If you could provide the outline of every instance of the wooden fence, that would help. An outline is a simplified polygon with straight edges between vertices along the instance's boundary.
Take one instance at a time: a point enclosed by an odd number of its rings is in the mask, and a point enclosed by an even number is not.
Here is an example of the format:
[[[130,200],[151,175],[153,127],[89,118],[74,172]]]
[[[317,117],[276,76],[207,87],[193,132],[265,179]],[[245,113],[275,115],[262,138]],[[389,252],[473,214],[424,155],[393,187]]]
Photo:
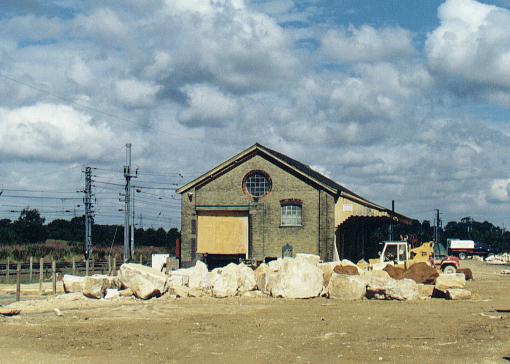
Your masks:
[[[81,276],[87,276],[97,274],[116,275],[116,274],[123,262],[116,257],[109,257],[105,260],[94,260],[78,261],[73,257],[71,261],[58,261],[41,258],[37,259],[30,257],[29,262],[12,262],[8,259],[6,262],[0,263],[0,283],[9,284],[16,283],[16,300],[20,301],[21,283],[35,283],[39,282],[39,291],[43,292],[43,283],[51,279],[53,294],[56,294],[57,281],[65,274],[69,274]],[[147,263],[140,254],[138,263],[142,264]]]

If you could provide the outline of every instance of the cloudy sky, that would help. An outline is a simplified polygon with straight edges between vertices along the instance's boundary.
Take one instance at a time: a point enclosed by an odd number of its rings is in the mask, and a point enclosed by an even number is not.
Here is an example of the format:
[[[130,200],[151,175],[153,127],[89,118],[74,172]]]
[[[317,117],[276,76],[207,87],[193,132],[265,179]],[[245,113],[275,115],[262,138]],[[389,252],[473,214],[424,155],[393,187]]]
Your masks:
[[[97,222],[122,222],[120,196],[125,142],[133,142],[133,162],[141,174],[136,183],[144,187],[137,196],[137,222],[147,226],[175,226],[179,224],[179,197],[158,187],[175,188],[257,141],[306,163],[375,202],[388,206],[394,198],[398,211],[419,219],[432,219],[434,208],[440,208],[446,221],[467,216],[509,226],[510,178],[510,1],[434,0],[426,1],[370,0],[152,0],[98,1],[27,0],[0,2],[0,183],[0,217],[14,216],[25,205],[37,207],[50,219],[82,213],[79,190],[83,186],[82,166],[96,166]]]

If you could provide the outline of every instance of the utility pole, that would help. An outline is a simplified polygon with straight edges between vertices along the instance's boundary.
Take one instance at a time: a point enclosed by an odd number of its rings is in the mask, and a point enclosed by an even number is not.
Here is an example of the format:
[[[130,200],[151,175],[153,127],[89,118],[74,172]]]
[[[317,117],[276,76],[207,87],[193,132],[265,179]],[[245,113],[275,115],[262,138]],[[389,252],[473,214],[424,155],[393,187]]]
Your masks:
[[[124,239],[123,256],[124,262],[126,262],[133,258],[134,248],[134,219],[133,224],[130,235],[130,223],[132,218],[131,211],[132,208],[134,214],[134,203],[131,202],[131,195],[133,192],[131,186],[131,178],[136,177],[136,175],[131,175],[131,143],[126,143],[126,163],[124,167],[124,176],[126,181],[125,188],[124,200],[125,206],[124,211],[125,215],[124,228]]]
[[[85,197],[84,196],[85,216],[85,257],[87,260],[92,258],[92,227],[94,220],[93,204],[92,199],[93,199],[92,188],[92,180],[91,167],[85,167],[85,187],[84,191]]]
[[[132,204],[131,215],[131,237],[130,241],[131,257],[135,257],[134,244],[135,224],[135,190],[134,185],[131,189],[131,195],[132,193],[131,200]]]
[[[392,219],[389,226],[389,241],[393,241],[393,234],[394,236],[393,227],[393,218],[395,210],[395,203],[393,199],[392,201],[392,214],[391,219]]]
[[[126,181],[125,188],[124,203],[125,201],[124,214],[125,212],[124,231],[124,240],[123,255],[124,263],[128,261],[130,257],[130,248],[129,244],[130,240],[130,231],[129,227],[130,217],[130,199],[131,189],[130,185],[131,173],[131,143],[126,143],[126,163],[124,167],[124,176]]]
[[[435,209],[436,213],[435,222],[435,229],[434,240],[436,245],[438,245],[440,240],[440,232],[441,222],[440,215],[440,211],[439,209]]]

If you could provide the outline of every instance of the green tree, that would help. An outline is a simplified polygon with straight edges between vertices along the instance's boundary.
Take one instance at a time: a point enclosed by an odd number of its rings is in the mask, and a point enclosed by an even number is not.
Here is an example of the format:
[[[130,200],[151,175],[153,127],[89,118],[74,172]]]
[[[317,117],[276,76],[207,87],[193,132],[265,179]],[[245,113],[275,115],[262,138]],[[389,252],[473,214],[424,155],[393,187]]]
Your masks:
[[[19,243],[30,243],[45,242],[47,235],[46,230],[44,225],[45,219],[41,217],[39,211],[35,209],[26,208],[21,211],[19,218],[14,222],[14,229],[17,235]]]

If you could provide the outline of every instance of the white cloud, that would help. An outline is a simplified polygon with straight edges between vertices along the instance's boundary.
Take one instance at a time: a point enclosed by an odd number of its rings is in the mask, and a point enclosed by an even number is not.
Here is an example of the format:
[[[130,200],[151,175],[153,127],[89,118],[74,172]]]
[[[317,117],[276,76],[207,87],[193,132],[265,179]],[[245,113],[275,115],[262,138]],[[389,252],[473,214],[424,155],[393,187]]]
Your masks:
[[[92,72],[88,66],[81,58],[77,57],[72,64],[70,69],[69,76],[74,82],[83,87],[89,87],[93,85],[95,80]]]
[[[188,12],[197,13],[201,15],[210,14],[215,12],[215,8],[220,7],[228,6],[237,9],[241,9],[245,7],[244,0],[166,0],[165,3],[167,10],[171,13],[177,13]]]
[[[321,5],[286,0],[269,2],[161,0],[117,2],[106,0],[76,3],[66,17],[45,16],[41,7],[36,15],[0,19],[0,72],[19,81],[0,81],[0,124],[7,132],[0,135],[0,183],[36,184],[38,179],[23,176],[53,168],[52,179],[46,179],[48,187],[61,188],[69,183],[63,168],[96,161],[108,169],[118,169],[123,163],[122,144],[133,141],[134,163],[143,171],[173,174],[177,171],[186,173],[186,178],[171,182],[183,182],[202,173],[219,162],[258,141],[309,164],[363,195],[385,205],[395,197],[399,209],[417,218],[433,208],[506,217],[500,200],[506,198],[503,182],[507,180],[510,163],[509,133],[504,120],[492,121],[490,113],[480,120],[477,100],[504,105],[510,102],[505,59],[507,49],[506,10],[470,1],[448,1],[440,8],[440,25],[428,37],[426,49],[420,49],[419,35],[399,27],[322,23]],[[80,181],[79,168],[71,173],[74,184]],[[35,31],[28,31],[33,20]],[[44,92],[23,85],[31,84]]]
[[[490,188],[488,196],[491,200],[498,202],[508,202],[510,199],[510,179],[494,179],[490,185]]]
[[[122,80],[115,81],[115,92],[118,100],[127,106],[132,107],[144,107],[152,105],[155,101],[156,95],[160,88],[160,86],[147,82],[141,81],[134,79],[124,79]]]
[[[236,116],[238,109],[235,101],[224,95],[216,88],[204,85],[185,87],[185,92],[188,97],[189,107],[179,113],[178,118],[181,123],[191,126],[220,126],[229,121]]]
[[[95,124],[90,116],[65,105],[51,104],[35,104],[35,105],[11,109],[0,108],[0,126],[3,131],[0,135],[0,154],[5,158],[20,158],[50,161],[66,161],[90,159],[102,159],[106,157],[115,135],[106,124]]]
[[[152,78],[160,80],[165,78],[169,76],[174,70],[172,63],[172,56],[168,52],[162,51],[156,51],[156,53],[154,54],[152,63],[146,66],[143,72],[145,76],[152,79]]]
[[[328,30],[321,40],[321,50],[324,55],[331,60],[347,63],[368,62],[391,60],[408,57],[414,54],[414,48],[412,44],[412,36],[410,32],[398,27],[391,27],[376,29],[368,25],[364,25],[358,28],[351,26],[346,29],[340,30]]]
[[[431,69],[457,92],[461,94],[469,94],[483,97],[500,104],[510,106],[510,34],[507,30],[510,19],[510,11],[496,6],[483,4],[473,0],[448,0],[439,7],[438,14],[441,25],[428,35],[426,46],[427,57]]]
[[[105,8],[100,8],[95,10],[90,14],[77,16],[73,21],[74,27],[78,38],[89,36],[99,41],[115,42],[121,40],[125,40],[129,32],[128,25],[122,21],[115,11]],[[116,45],[115,43],[110,43],[110,47]]]

